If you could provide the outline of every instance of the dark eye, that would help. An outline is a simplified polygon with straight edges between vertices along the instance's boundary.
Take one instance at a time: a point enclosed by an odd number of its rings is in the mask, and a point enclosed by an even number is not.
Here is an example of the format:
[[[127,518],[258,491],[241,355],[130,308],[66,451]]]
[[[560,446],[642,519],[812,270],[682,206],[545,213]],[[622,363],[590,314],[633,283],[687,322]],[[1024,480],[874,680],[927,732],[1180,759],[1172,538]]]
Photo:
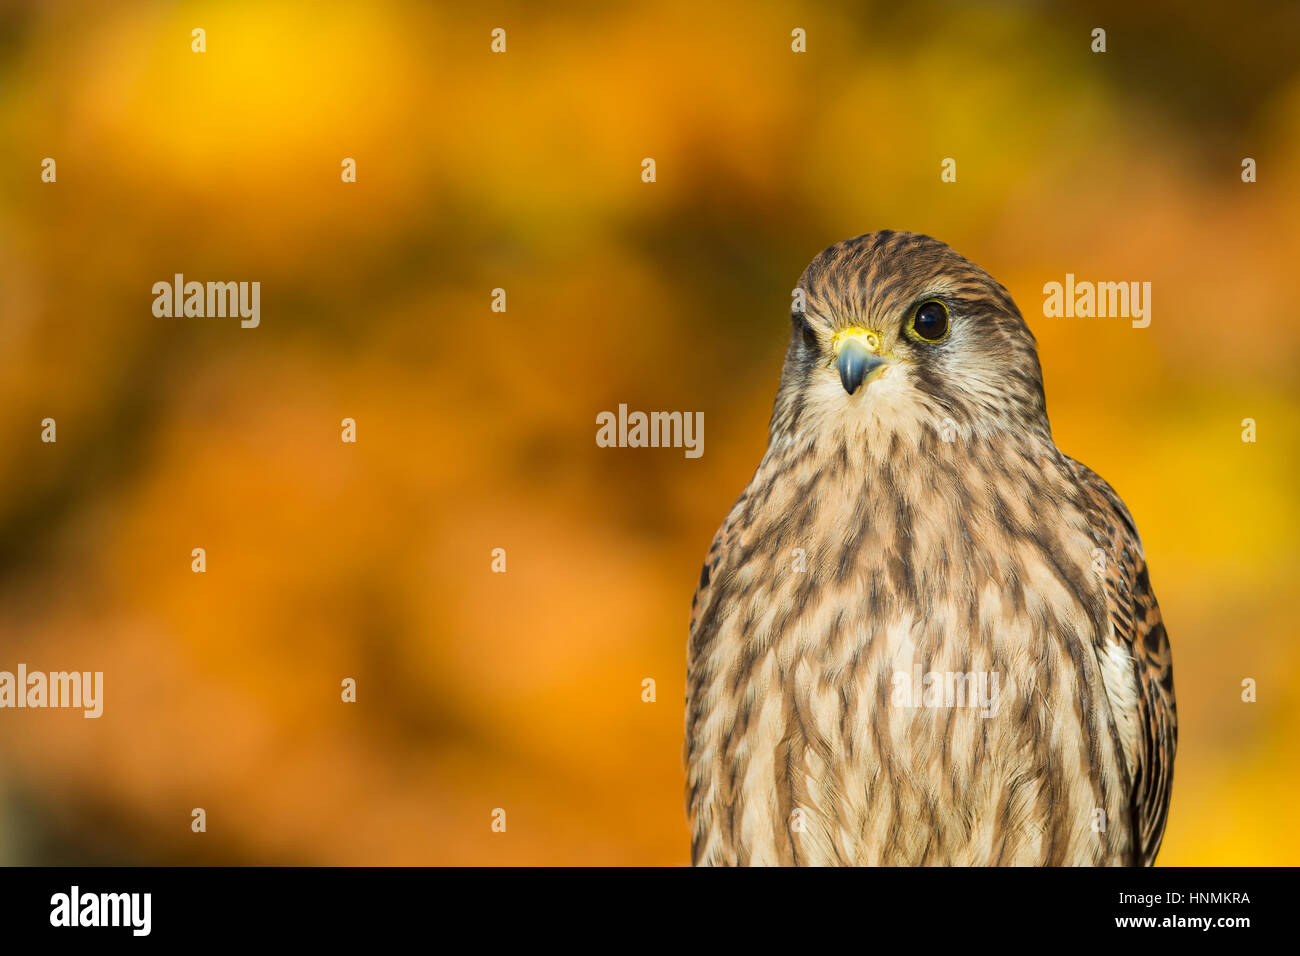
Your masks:
[[[795,322],[801,333],[805,346],[811,351],[816,352],[819,348],[819,343],[815,332],[802,314],[795,315]]]
[[[920,339],[930,342],[936,342],[942,340],[947,334],[949,330],[949,318],[947,308],[939,301],[932,300],[923,303],[919,306],[914,314],[911,324],[911,328]]]

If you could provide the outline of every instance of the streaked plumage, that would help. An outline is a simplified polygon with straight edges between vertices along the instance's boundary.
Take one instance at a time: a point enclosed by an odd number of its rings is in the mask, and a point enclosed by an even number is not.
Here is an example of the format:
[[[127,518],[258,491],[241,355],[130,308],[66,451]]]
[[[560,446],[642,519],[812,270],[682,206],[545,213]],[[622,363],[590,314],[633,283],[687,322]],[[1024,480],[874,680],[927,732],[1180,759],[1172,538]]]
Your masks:
[[[1133,520],[1109,484],[1056,449],[1050,433],[1034,339],[1005,288],[947,246],[926,236],[885,231],[838,243],[818,256],[801,277],[807,314],[797,314],[772,418],[768,451],[709,548],[692,614],[688,664],[686,754],[693,862],[704,864],[1150,864],[1159,849],[1168,805],[1176,731],[1170,652]],[[971,707],[906,707],[891,696],[899,676],[919,672],[996,674],[1001,682],[995,716]],[[919,337],[939,327],[935,302],[943,305],[946,337],[931,343]]]

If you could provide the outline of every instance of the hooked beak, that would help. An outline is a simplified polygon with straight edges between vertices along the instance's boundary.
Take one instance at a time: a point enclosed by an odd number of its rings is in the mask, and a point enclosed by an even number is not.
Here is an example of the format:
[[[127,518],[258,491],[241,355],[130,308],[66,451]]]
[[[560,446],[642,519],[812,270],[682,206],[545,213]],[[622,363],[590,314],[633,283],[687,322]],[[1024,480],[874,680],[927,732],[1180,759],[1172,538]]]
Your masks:
[[[844,337],[838,344],[836,363],[844,390],[852,395],[871,374],[880,366],[885,363],[885,359],[873,351],[869,346],[868,342],[875,342],[878,348],[879,340],[873,333],[862,336],[854,335]]]

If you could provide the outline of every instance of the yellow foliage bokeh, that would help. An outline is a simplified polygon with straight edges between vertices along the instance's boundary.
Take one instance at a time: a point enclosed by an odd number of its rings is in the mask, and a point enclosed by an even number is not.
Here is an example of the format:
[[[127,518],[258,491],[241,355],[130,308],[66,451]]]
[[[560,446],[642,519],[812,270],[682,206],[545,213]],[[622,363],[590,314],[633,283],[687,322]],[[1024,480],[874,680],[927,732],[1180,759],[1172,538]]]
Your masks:
[[[1057,444],[1111,481],[1137,518],[1174,651],[1181,738],[1162,864],[1295,864],[1300,834],[1291,817],[1300,694],[1293,600],[1300,532],[1300,323],[1291,306],[1297,237],[1300,68],[1272,51],[1279,25],[1263,17],[1217,39],[1214,19],[1192,14],[1162,34],[1122,4],[1105,5],[1110,51],[1089,51],[1091,22],[1039,5],[869,7],[678,3],[449,15],[412,2],[49,6],[28,2],[0,12],[0,668],[103,670],[105,716],[38,710],[0,713],[0,860],[38,862],[681,864],[688,859],[681,762],[686,623],[701,560],[716,527],[760,459],[787,336],[790,289],[823,246],[879,227],[924,232],[946,241],[1008,286],[1038,339]],[[1153,324],[1043,317],[1042,286],[1065,275],[1153,283]],[[596,447],[595,416],[618,407],[703,411],[706,454]],[[260,280],[262,322],[153,316],[151,286],[178,273],[197,280]],[[191,808],[207,809],[208,833],[190,833]],[[57,419],[58,443],[39,441],[43,418]],[[1241,182],[1242,158],[1258,160],[1258,183]],[[507,29],[507,53],[490,51],[492,28]],[[40,181],[42,158],[57,160],[57,183]],[[343,418],[357,421],[357,443],[339,441]],[[807,30],[808,53],[790,50],[794,27]],[[507,289],[508,312],[492,312],[492,289]],[[957,182],[940,182],[943,158],[956,159]],[[492,549],[506,549],[508,572],[492,573]],[[190,571],[193,548],[206,549],[207,572]],[[357,704],[339,700],[347,677],[357,680]],[[196,26],[206,30],[207,53],[190,51]]]

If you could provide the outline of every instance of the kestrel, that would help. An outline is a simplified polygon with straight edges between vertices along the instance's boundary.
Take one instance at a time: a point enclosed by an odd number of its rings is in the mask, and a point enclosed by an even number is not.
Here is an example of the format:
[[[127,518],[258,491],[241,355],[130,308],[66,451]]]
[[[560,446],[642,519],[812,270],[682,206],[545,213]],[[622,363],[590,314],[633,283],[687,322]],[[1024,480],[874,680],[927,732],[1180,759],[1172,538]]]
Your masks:
[[[1177,731],[1170,651],[1134,522],[1122,500],[1101,477],[1057,449],[1050,431],[1035,340],[1005,287],[945,244],[927,236],[883,230],[839,243],[816,256],[803,275],[765,456],[709,547],[690,618],[685,749],[693,863],[712,865],[1150,865],[1162,843]]]

